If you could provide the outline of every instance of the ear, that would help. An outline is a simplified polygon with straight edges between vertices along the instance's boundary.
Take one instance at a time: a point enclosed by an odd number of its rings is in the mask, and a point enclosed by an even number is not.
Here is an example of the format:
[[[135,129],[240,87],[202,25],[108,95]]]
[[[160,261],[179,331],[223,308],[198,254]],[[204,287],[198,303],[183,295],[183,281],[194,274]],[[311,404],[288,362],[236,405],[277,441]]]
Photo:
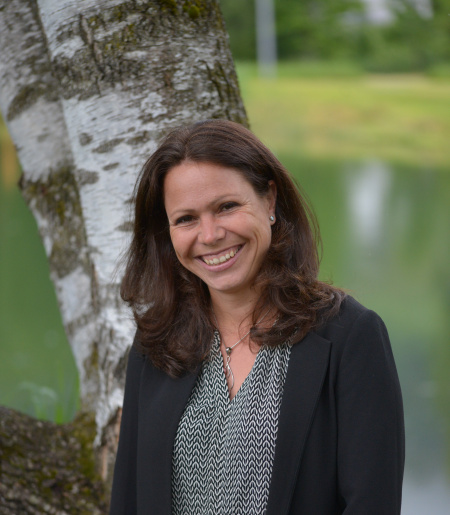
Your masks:
[[[267,198],[268,203],[269,215],[275,216],[275,211],[277,194],[277,190],[275,182],[271,179],[268,183],[269,189],[268,187]]]

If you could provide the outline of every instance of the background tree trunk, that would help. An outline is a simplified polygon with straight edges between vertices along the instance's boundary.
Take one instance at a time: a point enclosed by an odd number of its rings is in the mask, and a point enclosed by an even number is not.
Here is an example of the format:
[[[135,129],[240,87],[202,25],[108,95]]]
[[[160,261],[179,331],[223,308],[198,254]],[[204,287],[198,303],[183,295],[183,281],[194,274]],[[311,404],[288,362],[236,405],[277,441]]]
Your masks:
[[[134,334],[130,315],[119,300],[117,264],[130,238],[130,202],[137,173],[162,136],[170,127],[206,118],[226,118],[247,124],[218,0],[83,0],[0,0],[0,107],[16,147],[23,171],[20,187],[37,221],[49,261],[64,324],[80,376],[81,411],[74,422],[65,428],[42,422],[2,409],[0,432],[1,473],[0,504],[3,513],[99,513],[105,510],[105,497],[100,494],[102,484],[110,485],[120,418],[127,350]],[[69,495],[78,492],[78,502]]]

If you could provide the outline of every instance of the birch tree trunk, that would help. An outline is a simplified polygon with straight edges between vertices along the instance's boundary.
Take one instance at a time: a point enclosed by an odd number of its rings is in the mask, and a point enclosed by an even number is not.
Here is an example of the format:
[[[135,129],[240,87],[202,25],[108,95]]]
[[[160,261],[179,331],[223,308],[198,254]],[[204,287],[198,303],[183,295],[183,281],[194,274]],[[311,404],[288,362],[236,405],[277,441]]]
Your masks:
[[[122,306],[118,293],[119,272],[114,274],[120,257],[130,239],[130,202],[137,173],[164,133],[172,126],[207,118],[226,118],[247,124],[223,22],[217,0],[0,0],[0,107],[14,141],[23,170],[20,188],[36,219],[45,246],[67,336],[74,354],[80,378],[81,411],[74,422],[66,427],[40,422],[2,408],[0,434],[1,479],[0,484],[0,513],[100,513],[105,512],[119,428],[126,358],[134,330],[129,313]]]

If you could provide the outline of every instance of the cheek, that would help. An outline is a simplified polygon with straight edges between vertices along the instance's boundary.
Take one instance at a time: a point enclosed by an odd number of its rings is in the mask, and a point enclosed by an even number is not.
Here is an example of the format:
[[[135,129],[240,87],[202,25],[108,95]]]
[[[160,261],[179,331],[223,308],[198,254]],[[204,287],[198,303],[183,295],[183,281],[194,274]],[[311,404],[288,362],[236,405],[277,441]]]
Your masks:
[[[271,245],[272,237],[272,232],[270,224],[269,226],[264,228],[261,235],[261,252],[265,255],[268,251]]]
[[[175,232],[171,232],[170,235],[172,243],[172,245],[179,260],[182,260],[184,256],[186,256],[189,246],[186,238],[182,235]]]
[[[266,217],[261,217],[259,220],[259,233],[261,241],[266,245],[270,245],[270,244],[272,237],[272,228]]]
[[[176,254],[178,255],[179,242],[177,236],[172,233],[172,230],[170,233],[170,237],[172,244],[172,245],[174,249]]]
[[[272,232],[270,228],[269,228],[265,235],[264,244],[266,252],[267,252],[271,244],[272,236]]]

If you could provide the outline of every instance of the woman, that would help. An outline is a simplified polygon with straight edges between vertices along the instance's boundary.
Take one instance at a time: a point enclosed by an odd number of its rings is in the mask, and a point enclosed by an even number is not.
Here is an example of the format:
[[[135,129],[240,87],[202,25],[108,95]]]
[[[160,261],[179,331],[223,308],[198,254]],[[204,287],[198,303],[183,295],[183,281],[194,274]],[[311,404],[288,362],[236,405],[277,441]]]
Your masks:
[[[280,162],[251,132],[234,122],[212,120],[173,130],[146,163],[137,186],[134,233],[121,295],[132,306],[139,330],[129,356],[121,430],[111,501],[111,514],[209,514],[388,515],[400,513],[404,452],[404,436],[401,394],[388,336],[382,320],[338,289],[319,281],[315,221],[310,210]]]

